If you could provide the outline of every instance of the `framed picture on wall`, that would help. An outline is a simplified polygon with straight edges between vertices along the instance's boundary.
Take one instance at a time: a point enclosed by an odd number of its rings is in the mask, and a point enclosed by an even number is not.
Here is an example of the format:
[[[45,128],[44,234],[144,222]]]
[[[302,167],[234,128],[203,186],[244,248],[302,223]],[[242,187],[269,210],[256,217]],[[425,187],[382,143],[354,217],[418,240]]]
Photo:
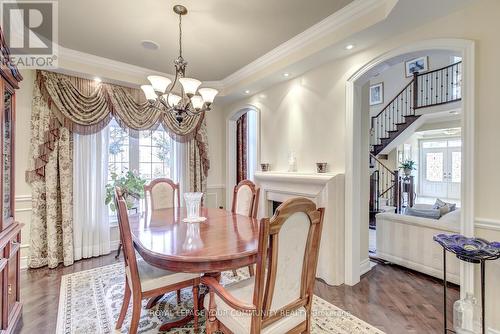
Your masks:
[[[418,73],[424,72],[428,70],[428,59],[427,55],[422,57],[416,58],[405,62],[406,76],[407,77],[411,77],[416,72],[420,72]]]
[[[369,94],[370,106],[371,106],[383,103],[383,82],[376,84],[370,86]]]

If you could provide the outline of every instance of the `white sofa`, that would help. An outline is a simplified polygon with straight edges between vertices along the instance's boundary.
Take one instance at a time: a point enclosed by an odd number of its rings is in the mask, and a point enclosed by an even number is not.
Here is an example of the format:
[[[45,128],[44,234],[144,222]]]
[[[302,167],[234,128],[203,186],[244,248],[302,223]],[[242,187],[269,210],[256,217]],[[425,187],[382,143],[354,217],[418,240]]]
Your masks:
[[[453,234],[460,233],[460,210],[458,209],[443,216],[438,220],[384,212],[376,215],[376,251],[377,257],[395,264],[442,279],[443,275],[442,267],[443,265],[443,258],[442,247],[433,240],[433,236],[440,233],[449,234]],[[447,280],[459,285],[459,261],[453,254],[447,253]]]

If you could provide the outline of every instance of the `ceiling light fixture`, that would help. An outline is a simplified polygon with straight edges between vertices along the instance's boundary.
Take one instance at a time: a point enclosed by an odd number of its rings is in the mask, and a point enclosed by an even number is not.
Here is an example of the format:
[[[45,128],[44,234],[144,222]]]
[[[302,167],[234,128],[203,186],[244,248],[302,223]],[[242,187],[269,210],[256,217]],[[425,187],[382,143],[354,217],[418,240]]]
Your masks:
[[[147,78],[151,84],[141,86],[144,93],[151,106],[174,114],[179,125],[186,116],[198,115],[210,110],[210,108],[218,91],[212,88],[199,88],[201,81],[193,78],[185,77],[187,63],[182,56],[182,16],[188,13],[187,8],[181,5],[175,5],[172,10],[179,15],[179,57],[174,61],[175,71],[175,77],[173,82],[168,78],[162,76],[152,75],[148,76]],[[178,81],[180,84],[180,96],[172,92]]]
[[[456,115],[460,114],[460,111],[458,110],[453,110],[449,112],[451,115]]]
[[[142,40],[141,43],[142,47],[149,50],[158,50],[160,46],[159,45],[159,44],[151,40]]]
[[[246,94],[250,94],[250,90],[245,90],[244,93]]]
[[[284,77],[288,77],[291,75],[287,72],[286,72],[284,73],[283,74]]]
[[[346,51],[347,50],[350,50],[354,48],[356,46],[353,44],[349,44],[345,46]]]

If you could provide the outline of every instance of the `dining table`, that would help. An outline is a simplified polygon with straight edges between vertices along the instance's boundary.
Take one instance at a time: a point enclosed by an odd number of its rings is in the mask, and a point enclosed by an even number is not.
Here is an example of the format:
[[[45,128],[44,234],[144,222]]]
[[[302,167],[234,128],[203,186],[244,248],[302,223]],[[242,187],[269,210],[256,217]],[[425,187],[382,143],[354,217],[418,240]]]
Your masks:
[[[257,260],[257,256],[259,229],[259,223],[257,219],[241,215],[222,209],[201,207],[199,216],[207,218],[201,222],[185,222],[187,216],[186,209],[182,207],[150,210],[143,214],[136,215],[135,219],[131,217],[130,221],[133,243],[136,250],[145,261],[151,265],[161,269],[177,272],[199,273],[203,275],[212,275],[219,277],[221,272],[253,265]],[[179,325],[191,320],[190,316],[175,322]],[[166,324],[163,328],[171,327]]]

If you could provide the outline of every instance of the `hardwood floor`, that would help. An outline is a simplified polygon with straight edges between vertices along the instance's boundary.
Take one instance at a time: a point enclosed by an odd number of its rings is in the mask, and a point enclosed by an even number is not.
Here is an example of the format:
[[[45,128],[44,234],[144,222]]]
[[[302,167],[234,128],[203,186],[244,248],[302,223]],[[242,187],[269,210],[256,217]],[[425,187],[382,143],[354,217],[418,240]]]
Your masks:
[[[442,333],[442,287],[439,280],[395,266],[378,264],[369,273],[363,276],[360,283],[353,287],[344,286],[332,287],[320,281],[316,283],[315,294],[371,324],[388,333]],[[23,314],[17,328],[17,333],[55,333],[59,298],[60,280],[62,275],[103,266],[122,261],[114,259],[114,253],[103,257],[80,261],[69,267],[60,267],[54,270],[44,269],[21,271],[21,299],[23,303]],[[451,317],[452,303],[459,297],[458,287],[450,287],[448,297],[449,320]]]
[[[315,294],[348,312],[389,334],[416,333],[443,333],[442,307],[443,303],[443,294],[442,281],[398,266],[378,264],[362,277],[360,283],[353,287],[344,285],[336,287],[332,287],[318,280],[315,287]],[[459,297],[459,288],[452,284],[448,290],[448,326],[452,327],[452,310],[453,304]]]

